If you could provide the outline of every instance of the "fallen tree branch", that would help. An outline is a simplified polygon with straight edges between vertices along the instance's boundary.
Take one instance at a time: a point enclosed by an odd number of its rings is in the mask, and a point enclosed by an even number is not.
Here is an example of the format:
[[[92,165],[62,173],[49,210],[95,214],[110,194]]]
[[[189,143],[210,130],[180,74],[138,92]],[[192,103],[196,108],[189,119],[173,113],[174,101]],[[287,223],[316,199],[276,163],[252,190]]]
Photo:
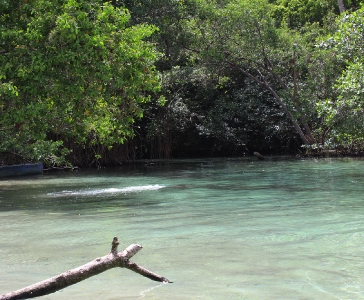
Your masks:
[[[253,154],[260,160],[264,160],[264,156],[262,155],[258,152],[254,152]]]
[[[57,291],[115,267],[127,268],[139,274],[155,281],[170,283],[168,279],[152,272],[128,260],[143,248],[137,244],[132,244],[119,254],[117,248],[119,244],[117,237],[113,238],[111,252],[107,255],[96,259],[84,265],[53,277],[26,287],[0,296],[0,300],[4,300],[27,299],[46,295]]]

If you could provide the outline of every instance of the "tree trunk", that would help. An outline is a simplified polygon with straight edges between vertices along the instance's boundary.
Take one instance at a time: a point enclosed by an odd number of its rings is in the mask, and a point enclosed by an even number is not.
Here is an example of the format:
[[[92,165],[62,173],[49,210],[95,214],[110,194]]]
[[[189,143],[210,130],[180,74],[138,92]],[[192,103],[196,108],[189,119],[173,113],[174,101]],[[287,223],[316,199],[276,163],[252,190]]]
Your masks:
[[[314,137],[310,128],[306,121],[305,122],[304,117],[301,117],[300,120],[302,123],[306,133],[305,135],[307,139],[310,143],[311,144],[317,144],[317,141],[315,137]]]
[[[341,13],[345,12],[345,8],[343,0],[338,0],[338,4],[340,12]]]
[[[0,296],[0,300],[4,300],[27,299],[46,295],[57,291],[79,282],[93,276],[101,273],[115,267],[122,267],[127,268],[142,275],[153,280],[168,283],[171,281],[161,276],[141,267],[136,264],[129,261],[129,259],[142,249],[141,245],[133,244],[128,247],[122,252],[118,253],[117,248],[119,243],[117,237],[114,237],[111,251],[108,255],[98,258],[84,265],[61,274],[29,286]]]
[[[296,60],[295,55],[294,53],[293,64],[293,80],[294,88],[293,97],[296,104],[297,108],[299,108],[298,87],[298,72],[296,68]],[[312,132],[306,121],[304,116],[302,116],[299,118],[304,128],[306,133],[305,136],[307,140],[310,144],[317,144],[317,142],[315,138],[313,137]],[[288,89],[286,85],[282,86],[286,89]]]
[[[239,70],[244,74],[263,87],[269,91],[274,97],[282,108],[285,113],[291,121],[293,125],[300,137],[302,141],[305,145],[310,145],[311,143],[310,142],[305,135],[296,119],[294,117],[290,112],[284,102],[274,89],[273,89],[265,79],[261,80],[256,77],[248,71],[238,66],[234,63],[229,61],[227,61],[228,64]]]
[[[306,145],[310,145],[311,143],[307,138],[303,132],[300,126],[297,121],[290,112],[287,107],[283,101],[275,91],[267,84],[265,86],[272,94],[276,99],[281,106],[283,110],[289,118],[291,121],[297,132],[301,138],[302,142]]]

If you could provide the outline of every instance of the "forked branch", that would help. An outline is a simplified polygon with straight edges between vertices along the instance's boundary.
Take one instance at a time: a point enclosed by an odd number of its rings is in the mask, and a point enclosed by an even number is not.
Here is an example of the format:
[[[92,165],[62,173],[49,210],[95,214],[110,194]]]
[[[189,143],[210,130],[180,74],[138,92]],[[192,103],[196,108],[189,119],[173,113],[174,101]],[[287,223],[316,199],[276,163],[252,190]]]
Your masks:
[[[46,295],[57,291],[115,267],[120,267],[129,269],[139,274],[155,281],[170,283],[168,279],[152,272],[128,260],[143,248],[137,244],[133,244],[128,247],[122,252],[118,252],[117,248],[119,244],[117,236],[113,238],[111,252],[104,256],[96,259],[84,265],[53,277],[26,287],[0,296],[0,300],[4,300],[27,299]]]

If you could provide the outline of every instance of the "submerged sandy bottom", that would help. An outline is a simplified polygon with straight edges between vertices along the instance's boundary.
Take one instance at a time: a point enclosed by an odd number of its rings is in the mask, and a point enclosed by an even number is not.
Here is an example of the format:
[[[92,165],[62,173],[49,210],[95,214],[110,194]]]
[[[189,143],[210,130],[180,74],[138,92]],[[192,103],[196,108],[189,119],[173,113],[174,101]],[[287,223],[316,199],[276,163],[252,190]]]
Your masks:
[[[0,294],[11,291],[64,272],[108,253],[113,236],[118,236],[121,250],[134,242],[140,244],[145,248],[131,260],[175,282],[167,285],[151,281],[125,269],[111,270],[41,299],[283,299],[364,299],[364,217],[364,160],[294,160],[270,159],[262,162],[251,159],[232,159],[228,160],[210,160],[176,161],[145,168],[141,167],[126,171],[122,169],[47,175],[0,181]]]

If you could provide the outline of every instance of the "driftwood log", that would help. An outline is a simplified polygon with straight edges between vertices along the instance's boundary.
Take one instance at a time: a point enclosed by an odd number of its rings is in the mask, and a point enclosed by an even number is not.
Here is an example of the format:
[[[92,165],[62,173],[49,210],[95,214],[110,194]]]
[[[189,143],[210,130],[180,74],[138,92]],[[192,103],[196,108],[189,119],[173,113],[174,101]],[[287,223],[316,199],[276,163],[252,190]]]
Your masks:
[[[0,296],[0,300],[4,300],[27,299],[42,296],[53,293],[57,291],[96,275],[115,267],[120,267],[129,269],[139,274],[155,281],[170,283],[168,279],[152,272],[128,260],[143,248],[137,244],[133,244],[128,247],[122,252],[118,252],[117,248],[119,244],[117,237],[113,238],[111,252],[107,255],[96,259],[84,265],[53,277],[26,287]]]
[[[253,154],[260,160],[264,160],[264,156],[262,155],[258,152],[254,152]]]

